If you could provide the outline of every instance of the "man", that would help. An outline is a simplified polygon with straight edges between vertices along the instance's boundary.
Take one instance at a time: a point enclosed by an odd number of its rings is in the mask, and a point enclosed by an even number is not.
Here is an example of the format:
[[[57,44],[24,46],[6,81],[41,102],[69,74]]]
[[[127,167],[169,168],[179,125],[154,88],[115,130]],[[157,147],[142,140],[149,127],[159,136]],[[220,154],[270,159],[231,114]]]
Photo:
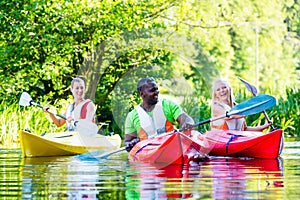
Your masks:
[[[138,83],[137,89],[142,99],[142,103],[140,104],[133,110],[127,115],[125,123],[125,142],[126,150],[129,152],[136,143],[142,140],[156,136],[163,133],[173,131],[175,128],[175,124],[179,123],[183,132],[193,128],[194,120],[184,112],[180,106],[174,102],[166,99],[160,100],[158,97],[159,92],[157,84],[153,78],[142,78]]]

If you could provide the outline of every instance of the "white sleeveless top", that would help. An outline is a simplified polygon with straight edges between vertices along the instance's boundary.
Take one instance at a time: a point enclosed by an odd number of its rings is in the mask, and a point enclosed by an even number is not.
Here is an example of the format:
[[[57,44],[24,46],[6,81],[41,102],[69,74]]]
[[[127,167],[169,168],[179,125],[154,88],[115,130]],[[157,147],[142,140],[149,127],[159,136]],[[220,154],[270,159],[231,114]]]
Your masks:
[[[217,120],[211,123],[216,126],[220,126],[224,123],[226,123],[227,126],[229,130],[242,130],[245,122],[245,119],[243,118],[239,118],[235,119],[228,119],[230,120],[221,119]],[[226,104],[220,103],[218,101],[217,105],[218,104],[226,110],[224,111],[228,111],[232,108]]]
[[[81,114],[82,108],[88,99],[85,100],[81,102],[74,108],[74,103],[68,105],[70,106],[67,107],[66,117],[68,120],[68,117],[72,117],[74,120],[75,121],[79,121],[79,120],[81,116]],[[70,131],[74,131],[75,129],[75,128],[73,124],[68,122],[69,121],[66,121],[67,125],[67,129]]]
[[[166,122],[167,120],[162,107],[162,102],[160,99],[157,104],[155,106],[152,112],[152,118],[139,104],[136,108],[137,111],[139,116],[140,122],[140,126],[147,134],[149,139],[150,138],[154,136],[166,132],[166,127],[165,129]]]

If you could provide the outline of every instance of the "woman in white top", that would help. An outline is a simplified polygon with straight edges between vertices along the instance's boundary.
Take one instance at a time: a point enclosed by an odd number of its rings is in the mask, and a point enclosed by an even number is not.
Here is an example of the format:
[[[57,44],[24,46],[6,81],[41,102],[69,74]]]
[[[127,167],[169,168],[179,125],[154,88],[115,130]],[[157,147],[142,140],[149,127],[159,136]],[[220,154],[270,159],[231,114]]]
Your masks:
[[[67,120],[60,118],[56,117],[52,112],[48,112],[49,110],[49,106],[44,106],[44,111],[49,113],[50,117],[57,127],[59,127],[67,123],[67,127],[70,131],[74,130],[74,122],[75,122],[81,119],[85,119],[92,122],[95,122],[95,113],[96,111],[94,103],[89,99],[85,99],[84,97],[85,93],[85,85],[84,81],[80,78],[74,78],[71,83],[71,91],[73,96],[74,102],[68,105],[65,113],[64,114]]]
[[[236,105],[236,104],[232,90],[228,83],[224,80],[220,79],[214,81],[212,91],[213,89],[212,102],[212,117],[216,117],[223,116],[227,113],[226,112]],[[243,116],[233,116],[229,117],[226,117],[222,119],[218,120],[215,121],[211,123],[211,129],[214,130],[214,129],[229,130],[252,131],[261,131],[267,128],[271,125],[271,123],[267,123],[261,126],[251,127],[246,125],[246,124],[245,120]]]

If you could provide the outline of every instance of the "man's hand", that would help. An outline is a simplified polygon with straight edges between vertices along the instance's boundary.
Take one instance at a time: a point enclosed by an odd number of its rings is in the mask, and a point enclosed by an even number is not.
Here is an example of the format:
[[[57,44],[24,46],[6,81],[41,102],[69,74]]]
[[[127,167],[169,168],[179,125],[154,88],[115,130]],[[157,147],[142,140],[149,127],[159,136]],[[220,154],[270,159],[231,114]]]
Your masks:
[[[194,128],[193,124],[189,123],[184,123],[181,128],[183,130],[181,131],[186,131],[190,130]]]
[[[135,145],[136,144],[141,140],[138,138],[136,138],[130,141],[125,141],[125,148],[127,152],[130,152],[131,150]]]
[[[177,120],[181,126],[181,130],[183,131],[187,131],[193,129],[194,127],[194,121],[191,117],[184,113],[180,115]]]

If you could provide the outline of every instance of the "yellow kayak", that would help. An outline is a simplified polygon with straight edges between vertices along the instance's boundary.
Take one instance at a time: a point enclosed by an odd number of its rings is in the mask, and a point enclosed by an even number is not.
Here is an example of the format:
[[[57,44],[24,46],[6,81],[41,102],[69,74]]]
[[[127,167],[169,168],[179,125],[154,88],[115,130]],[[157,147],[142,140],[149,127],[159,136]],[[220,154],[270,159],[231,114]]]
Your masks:
[[[116,134],[111,136],[98,135],[91,137],[85,137],[81,136],[78,132],[69,132],[53,133],[49,133],[43,136],[39,136],[26,131],[20,130],[19,132],[20,140],[22,151],[23,157],[30,157],[53,156],[61,156],[74,155],[91,152],[92,151],[111,151],[120,148],[121,144],[121,140],[120,136]]]

